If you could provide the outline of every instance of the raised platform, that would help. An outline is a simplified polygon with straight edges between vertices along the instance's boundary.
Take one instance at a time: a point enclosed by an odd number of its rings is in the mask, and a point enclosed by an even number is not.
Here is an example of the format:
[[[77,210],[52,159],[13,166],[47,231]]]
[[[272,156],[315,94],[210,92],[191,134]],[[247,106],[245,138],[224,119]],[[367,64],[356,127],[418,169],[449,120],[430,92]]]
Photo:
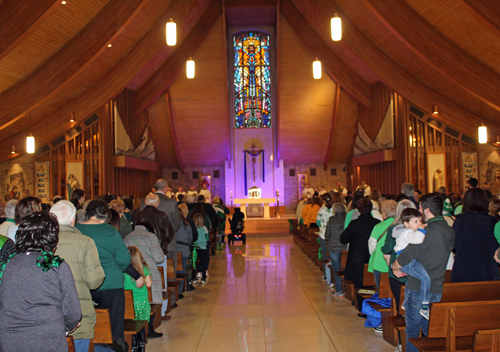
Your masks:
[[[256,234],[257,235],[270,235],[268,236],[277,235],[290,234],[290,226],[288,220],[296,217],[283,217],[279,219],[275,217],[269,218],[249,218],[245,219],[245,228],[244,232],[248,235]],[[227,224],[226,229],[226,233],[230,232],[229,226]]]

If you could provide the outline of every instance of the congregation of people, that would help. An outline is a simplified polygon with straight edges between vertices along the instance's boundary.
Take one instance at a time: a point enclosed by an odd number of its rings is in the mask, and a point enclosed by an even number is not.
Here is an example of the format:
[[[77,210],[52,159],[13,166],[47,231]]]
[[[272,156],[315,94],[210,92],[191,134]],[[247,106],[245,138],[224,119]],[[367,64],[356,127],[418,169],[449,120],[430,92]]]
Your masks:
[[[158,178],[152,191],[143,198],[106,194],[87,201],[84,190],[75,189],[69,201],[57,196],[51,204],[45,204],[37,197],[10,200],[6,203],[0,202],[0,318],[0,351],[36,351],[41,345],[45,351],[68,351],[67,334],[73,337],[76,352],[89,351],[96,321],[95,308],[108,309],[113,343],[93,346],[95,351],[128,351],[125,339],[125,290],[132,290],[135,319],[148,321],[148,338],[162,337],[152,326],[155,317],[151,310],[151,304],[161,305],[161,321],[171,320],[167,311],[178,306],[176,299],[184,298],[183,292],[192,291],[208,282],[210,257],[214,250],[225,245],[224,233],[229,211],[219,197],[213,197],[204,183],[198,192],[193,185],[186,194],[181,186],[175,194],[169,187],[166,180]],[[173,294],[166,298],[160,271],[166,273],[168,259],[172,259],[175,274],[189,274]],[[177,268],[178,252],[182,258],[182,268]]]
[[[447,270],[451,271],[449,282],[500,281],[499,265],[500,223],[500,199],[493,196],[488,189],[478,188],[478,179],[470,178],[467,189],[462,194],[448,193],[443,186],[433,193],[423,194],[410,183],[403,183],[400,194],[394,195],[383,194],[377,189],[371,189],[364,180],[353,193],[338,182],[334,189],[327,192],[324,187],[314,188],[307,184],[297,207],[296,214],[301,228],[317,229],[320,252],[324,262],[322,279],[333,290],[332,295],[336,297],[344,297],[343,280],[351,280],[356,290],[363,288],[363,279],[366,263],[369,272],[374,274],[375,286],[379,290],[381,274],[387,273],[392,294],[396,301],[397,313],[404,316],[406,324],[406,351],[419,351],[408,339],[419,337],[422,330],[425,336],[428,328],[430,304],[441,300]],[[358,316],[366,319],[367,315],[362,312],[363,295],[356,294],[354,302],[359,309]],[[347,259],[341,272],[341,254],[347,250]],[[383,333],[382,324],[374,328],[375,333]],[[400,302],[401,290],[404,290],[404,301]],[[402,351],[400,342],[395,351]]]

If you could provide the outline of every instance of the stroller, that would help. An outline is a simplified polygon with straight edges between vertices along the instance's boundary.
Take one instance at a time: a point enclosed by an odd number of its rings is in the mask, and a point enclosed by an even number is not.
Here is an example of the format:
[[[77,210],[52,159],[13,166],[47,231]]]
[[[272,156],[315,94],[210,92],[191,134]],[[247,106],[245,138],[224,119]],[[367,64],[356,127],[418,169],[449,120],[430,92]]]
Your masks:
[[[243,233],[244,227],[244,215],[240,210],[239,208],[236,208],[232,218],[232,220],[230,220],[231,234],[228,235],[228,244],[234,244],[235,241],[237,241],[241,240],[243,244],[246,244],[246,235],[247,234]]]

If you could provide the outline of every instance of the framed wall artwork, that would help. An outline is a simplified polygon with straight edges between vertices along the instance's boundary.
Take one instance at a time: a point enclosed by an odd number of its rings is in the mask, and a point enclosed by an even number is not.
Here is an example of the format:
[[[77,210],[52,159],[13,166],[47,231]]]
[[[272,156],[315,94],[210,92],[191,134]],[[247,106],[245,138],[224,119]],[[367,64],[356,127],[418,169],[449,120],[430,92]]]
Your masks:
[[[470,178],[478,178],[477,163],[477,153],[473,152],[462,152],[463,168],[463,189],[468,189],[468,185],[467,183]]]
[[[446,153],[427,153],[427,178],[428,192],[437,192],[438,189],[443,186],[446,187]]]
[[[35,181],[34,179],[35,186],[35,193],[42,201],[42,203],[48,203],[50,195],[50,177],[49,168],[50,162],[35,162]]]
[[[74,162],[66,162],[66,178],[67,200],[71,199],[73,191],[77,189],[84,189],[83,180],[83,162],[79,161]]]

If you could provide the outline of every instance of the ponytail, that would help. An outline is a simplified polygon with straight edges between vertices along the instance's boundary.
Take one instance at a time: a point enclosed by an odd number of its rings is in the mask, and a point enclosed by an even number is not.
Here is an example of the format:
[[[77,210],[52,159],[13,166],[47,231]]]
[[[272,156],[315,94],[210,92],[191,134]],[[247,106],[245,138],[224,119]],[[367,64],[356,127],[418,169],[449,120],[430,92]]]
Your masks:
[[[325,205],[327,209],[331,209],[333,205],[331,198],[331,195],[328,193],[326,193],[321,196],[323,202],[325,202]]]

